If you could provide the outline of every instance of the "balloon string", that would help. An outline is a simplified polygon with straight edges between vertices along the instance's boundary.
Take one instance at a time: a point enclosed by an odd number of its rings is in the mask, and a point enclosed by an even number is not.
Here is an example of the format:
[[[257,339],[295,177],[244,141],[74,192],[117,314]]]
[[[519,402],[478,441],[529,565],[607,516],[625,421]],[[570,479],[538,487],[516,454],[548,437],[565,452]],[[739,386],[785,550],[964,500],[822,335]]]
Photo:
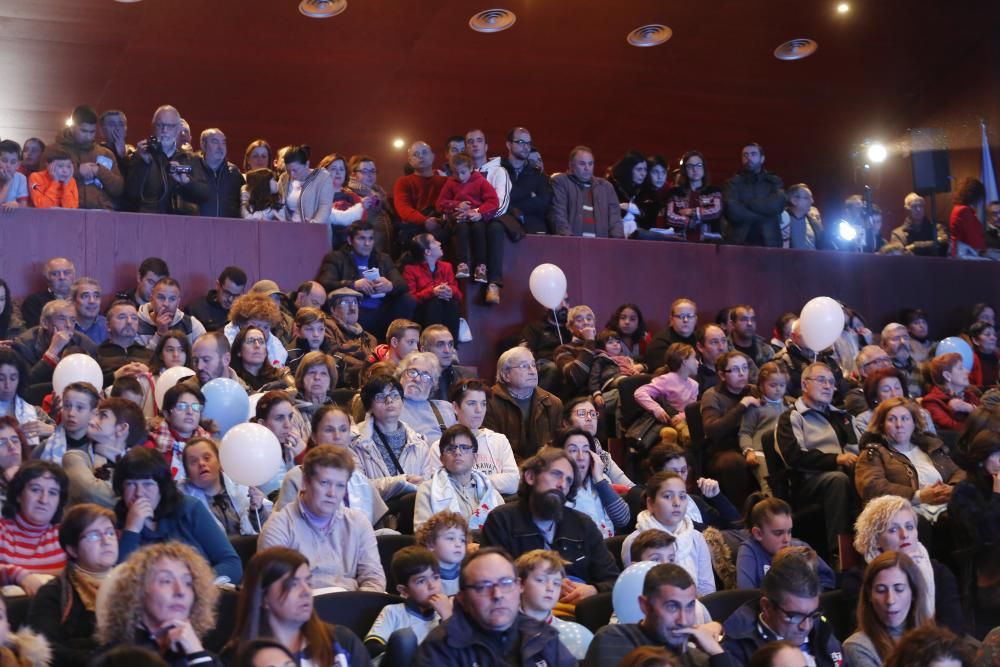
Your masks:
[[[564,344],[563,338],[561,334],[561,328],[558,320],[558,316],[557,312],[554,307],[552,310],[554,317],[555,324],[558,336],[560,341],[560,345]]]

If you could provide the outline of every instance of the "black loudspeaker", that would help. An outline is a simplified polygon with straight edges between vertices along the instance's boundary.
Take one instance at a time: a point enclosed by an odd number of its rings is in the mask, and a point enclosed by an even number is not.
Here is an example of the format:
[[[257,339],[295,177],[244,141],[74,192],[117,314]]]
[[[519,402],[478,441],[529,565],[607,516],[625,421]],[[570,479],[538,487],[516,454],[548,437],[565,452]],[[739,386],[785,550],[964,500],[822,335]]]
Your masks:
[[[919,128],[910,130],[912,174],[913,178],[913,191],[921,195],[929,195],[937,193],[946,193],[951,191],[951,181],[948,151],[943,131],[937,128]]]

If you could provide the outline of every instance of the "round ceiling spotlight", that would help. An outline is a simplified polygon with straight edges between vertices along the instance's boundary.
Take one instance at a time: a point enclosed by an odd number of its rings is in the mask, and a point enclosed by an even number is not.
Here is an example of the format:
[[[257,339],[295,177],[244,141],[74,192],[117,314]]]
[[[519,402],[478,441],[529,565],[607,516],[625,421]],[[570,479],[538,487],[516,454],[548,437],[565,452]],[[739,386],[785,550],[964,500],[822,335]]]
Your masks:
[[[510,10],[498,8],[481,11],[472,16],[469,21],[469,27],[478,32],[485,33],[493,33],[505,30],[513,26],[516,20],[516,15]]]
[[[815,53],[818,48],[818,43],[812,39],[802,38],[796,38],[788,41],[777,47],[774,51],[774,55],[778,60],[790,61],[803,59]]]
[[[310,18],[324,19],[333,17],[338,15],[347,9],[347,0],[302,0],[299,4],[299,10],[301,14]]]
[[[630,45],[638,47],[649,47],[659,45],[668,41],[672,36],[672,29],[667,26],[660,24],[649,24],[635,29],[628,34],[627,41]]]

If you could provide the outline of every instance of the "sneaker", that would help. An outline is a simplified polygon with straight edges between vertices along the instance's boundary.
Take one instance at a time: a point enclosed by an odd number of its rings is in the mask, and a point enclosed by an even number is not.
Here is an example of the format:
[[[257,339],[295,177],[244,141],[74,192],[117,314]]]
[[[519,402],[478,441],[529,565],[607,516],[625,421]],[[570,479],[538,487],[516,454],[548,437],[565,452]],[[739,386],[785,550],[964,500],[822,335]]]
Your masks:
[[[485,298],[485,303],[488,305],[500,305],[500,290],[499,286],[491,282],[486,289]]]
[[[486,284],[488,282],[487,277],[487,270],[485,265],[481,264],[476,266],[474,276],[474,282]]]
[[[464,279],[470,277],[469,267],[467,263],[462,262],[458,264],[455,276],[456,279]]]

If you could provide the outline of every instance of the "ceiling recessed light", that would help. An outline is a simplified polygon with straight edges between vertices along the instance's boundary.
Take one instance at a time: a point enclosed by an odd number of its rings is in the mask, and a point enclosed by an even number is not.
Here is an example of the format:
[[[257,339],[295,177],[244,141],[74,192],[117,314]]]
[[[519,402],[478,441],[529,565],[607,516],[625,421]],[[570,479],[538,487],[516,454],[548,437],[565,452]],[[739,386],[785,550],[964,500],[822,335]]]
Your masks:
[[[302,0],[299,4],[299,9],[300,13],[310,18],[317,18],[321,19],[335,17],[347,9],[347,0]]]
[[[401,138],[396,138],[392,143],[393,147],[397,149],[401,149],[404,147],[405,143],[403,139]]]
[[[843,2],[838,4],[836,9],[838,13],[843,14],[847,14],[850,10],[850,6],[847,2]]]
[[[778,46],[774,51],[774,55],[777,59],[786,61],[799,60],[807,57],[815,53],[818,48],[818,44],[814,40],[805,38],[796,38],[788,41]]]
[[[669,40],[672,36],[672,29],[662,24],[648,24],[635,29],[628,34],[626,39],[630,45],[638,47],[648,47],[662,44]]]
[[[516,22],[516,16],[511,10],[499,8],[482,11],[472,16],[469,21],[469,27],[478,32],[487,33],[499,32],[509,28]]]

